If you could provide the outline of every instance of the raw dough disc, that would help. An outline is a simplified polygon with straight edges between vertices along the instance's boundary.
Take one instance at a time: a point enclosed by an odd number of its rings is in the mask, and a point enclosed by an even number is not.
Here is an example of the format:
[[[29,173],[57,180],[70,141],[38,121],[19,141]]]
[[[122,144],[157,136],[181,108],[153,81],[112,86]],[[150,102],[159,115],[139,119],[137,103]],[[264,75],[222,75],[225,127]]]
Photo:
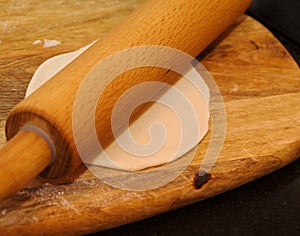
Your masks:
[[[122,140],[124,145],[127,146],[134,141],[142,147],[149,143],[157,141],[149,135],[149,128],[153,124],[158,122],[163,125],[165,138],[161,144],[156,144],[160,147],[155,152],[151,151],[149,156],[139,156],[131,153],[121,148],[116,140],[109,145],[105,150],[105,155],[101,153],[95,158],[84,160],[85,164],[132,171],[139,170],[167,163],[177,159],[190,151],[201,141],[208,131],[209,113],[209,103],[210,97],[208,88],[203,80],[203,87],[202,94],[189,82],[185,78],[181,78],[174,86],[173,88],[181,92],[189,101],[198,117],[197,124],[192,122],[185,125],[185,130],[189,135],[189,139],[181,140],[181,132],[182,124],[172,109],[167,108],[159,103],[155,103],[145,112],[128,128],[118,137],[118,140]],[[49,59],[40,65],[34,74],[26,92],[26,97],[32,93],[56,74],[76,58],[93,44],[94,42],[76,51],[59,55]],[[171,90],[168,90],[159,100],[163,99],[165,101],[171,103],[175,101],[178,105],[178,99]],[[185,112],[185,105],[183,104],[177,113]],[[129,132],[133,140],[124,138]],[[160,134],[151,133],[153,137],[159,137]]]

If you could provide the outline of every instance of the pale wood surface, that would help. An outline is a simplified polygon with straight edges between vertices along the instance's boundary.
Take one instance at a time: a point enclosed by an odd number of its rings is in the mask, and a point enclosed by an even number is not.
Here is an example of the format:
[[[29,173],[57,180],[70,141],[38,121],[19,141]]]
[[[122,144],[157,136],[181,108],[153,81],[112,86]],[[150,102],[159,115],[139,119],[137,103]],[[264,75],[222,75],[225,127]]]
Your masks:
[[[35,180],[26,188],[10,198],[0,203],[0,226],[2,234],[21,232],[25,234],[40,233],[48,234],[60,232],[74,234],[93,232],[142,219],[210,197],[238,186],[276,170],[297,158],[300,154],[300,142],[299,138],[300,124],[300,76],[299,69],[286,51],[266,29],[247,16],[242,19],[201,56],[202,62],[212,74],[220,88],[224,97],[227,113],[227,132],[225,144],[220,157],[211,172],[213,178],[199,190],[193,188],[193,177],[199,168],[201,159],[209,143],[209,136],[201,143],[198,156],[180,177],[166,186],[152,191],[132,192],[113,188],[96,179],[83,165],[71,176],[49,183],[41,179]],[[0,49],[0,100],[1,106],[0,121],[2,126],[1,144],[4,144],[4,123],[9,110],[22,99],[31,76],[39,64],[51,56],[78,48],[94,40],[102,30],[103,33],[119,21],[142,1],[113,1],[111,6],[103,1],[88,1],[88,6],[83,6],[77,2],[69,3],[62,1],[24,2],[14,5],[10,3],[1,3],[1,11],[2,29]],[[51,48],[44,48],[40,45],[31,45],[36,39],[57,39],[63,43]],[[95,32],[95,27],[99,27],[100,32]],[[34,14],[28,13],[35,10]],[[107,11],[113,13],[108,15]]]

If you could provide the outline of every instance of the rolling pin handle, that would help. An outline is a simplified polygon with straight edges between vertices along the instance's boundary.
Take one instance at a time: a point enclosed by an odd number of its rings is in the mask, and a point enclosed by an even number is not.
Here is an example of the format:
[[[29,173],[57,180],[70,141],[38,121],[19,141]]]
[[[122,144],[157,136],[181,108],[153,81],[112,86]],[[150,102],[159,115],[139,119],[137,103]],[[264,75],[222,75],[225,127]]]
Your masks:
[[[52,163],[53,159],[53,154],[50,146],[47,140],[35,131],[28,130],[28,126],[25,130],[20,130],[20,132],[16,135],[6,144],[0,150],[0,200],[1,200],[18,191],[22,189],[28,182],[34,178],[47,167]]]

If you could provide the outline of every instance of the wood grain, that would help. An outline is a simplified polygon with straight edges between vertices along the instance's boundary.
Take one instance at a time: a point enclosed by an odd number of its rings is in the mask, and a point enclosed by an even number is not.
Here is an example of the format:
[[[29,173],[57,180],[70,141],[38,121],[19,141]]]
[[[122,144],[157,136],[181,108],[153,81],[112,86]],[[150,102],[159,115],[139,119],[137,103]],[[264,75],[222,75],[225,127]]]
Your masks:
[[[165,186],[151,191],[137,192],[117,189],[103,183],[94,176],[82,165],[73,174],[59,180],[52,182],[39,178],[29,184],[26,188],[0,204],[0,227],[2,235],[21,234],[49,234],[62,233],[71,235],[94,232],[139,220],[199,201],[231,189],[267,174],[296,159],[300,154],[299,130],[300,112],[300,73],[297,65],[271,33],[258,23],[249,17],[243,17],[198,58],[210,71],[221,90],[225,101],[227,116],[227,131],[225,143],[221,154],[211,173],[212,179],[197,191],[193,185],[193,179],[200,166],[201,161],[209,143],[209,135],[200,145],[197,156],[190,165],[177,179]],[[98,2],[89,1],[89,10],[75,7],[70,3],[59,1],[61,9],[56,8],[57,2],[42,2],[49,5],[49,11],[40,13],[48,16],[38,19],[30,14],[23,18],[27,23],[21,28],[12,29],[22,13],[16,10],[1,12],[3,19],[10,18],[2,39],[0,58],[0,88],[1,115],[0,120],[3,125],[8,111],[21,99],[25,92],[26,86],[35,68],[45,59],[53,55],[78,48],[97,37],[97,33],[93,29],[97,17],[101,7]],[[126,15],[138,2],[128,2],[114,1],[114,7],[124,10],[116,11],[122,21],[122,14]],[[44,38],[60,40],[62,44],[52,48],[42,48],[42,45],[31,45],[34,40]],[[39,21],[42,26],[49,22],[51,30],[46,30],[41,33],[30,29]],[[34,9],[38,12],[33,1],[27,1],[27,9]],[[80,23],[91,28],[87,33],[79,27]],[[65,12],[63,22],[61,18],[55,19],[60,15],[56,11]],[[5,7],[0,9],[8,9],[9,3]],[[2,132],[1,140],[5,140]]]
[[[108,2],[107,0],[79,2],[79,1],[70,2],[62,1],[26,1],[18,2],[13,1],[0,1],[0,14],[1,18],[0,33],[0,74],[1,78],[0,82],[1,106],[0,114],[1,120],[1,145],[5,144],[4,125],[8,114],[17,103],[24,99],[25,91],[30,79],[37,68],[43,61],[60,53],[72,51],[92,42],[96,39],[101,37],[115,26],[123,21],[128,15],[146,0],[116,0]],[[43,39],[56,40],[62,42],[59,46],[47,48],[42,47],[44,43],[33,45],[36,40],[45,40]]]
[[[100,40],[95,43],[81,55],[30,96],[18,104],[10,113],[6,123],[6,135],[9,140],[25,125],[30,124],[44,129],[54,141],[56,149],[56,161],[41,174],[45,177],[52,178],[62,177],[76,168],[82,161],[76,148],[73,133],[72,120],[74,101],[81,83],[95,65],[110,55],[131,47],[149,45],[157,45],[175,48],[195,57],[232,24],[250,5],[250,0],[225,0],[221,2],[217,0],[171,0],[167,1],[161,0],[149,0],[140,7],[121,24],[111,31]],[[164,71],[153,66],[150,71],[146,69],[134,70],[134,75],[129,72],[111,82],[109,76],[104,76],[97,82],[97,86],[105,90],[101,95],[96,114],[96,127],[98,136],[103,138],[105,145],[112,140],[111,121],[111,113],[118,98],[127,90],[137,84],[148,81],[172,81],[173,77],[166,69]],[[85,132],[85,123],[81,123],[81,132]],[[128,58],[123,58],[122,62],[127,63]],[[87,107],[82,103],[77,106]],[[89,99],[90,89],[86,95]],[[85,137],[90,137],[88,132]]]

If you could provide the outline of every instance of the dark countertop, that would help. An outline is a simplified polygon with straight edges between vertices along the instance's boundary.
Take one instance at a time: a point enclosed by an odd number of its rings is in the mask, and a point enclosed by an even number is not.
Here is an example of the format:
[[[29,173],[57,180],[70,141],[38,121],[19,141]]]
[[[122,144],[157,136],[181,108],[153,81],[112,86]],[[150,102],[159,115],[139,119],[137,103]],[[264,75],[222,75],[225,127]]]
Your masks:
[[[292,235],[299,235],[300,229],[300,159],[288,166],[270,175],[226,193],[193,205],[139,222],[103,232],[100,234],[105,236],[112,235]],[[277,36],[290,52],[300,66],[300,0],[254,0],[253,4],[248,13],[263,23]]]

